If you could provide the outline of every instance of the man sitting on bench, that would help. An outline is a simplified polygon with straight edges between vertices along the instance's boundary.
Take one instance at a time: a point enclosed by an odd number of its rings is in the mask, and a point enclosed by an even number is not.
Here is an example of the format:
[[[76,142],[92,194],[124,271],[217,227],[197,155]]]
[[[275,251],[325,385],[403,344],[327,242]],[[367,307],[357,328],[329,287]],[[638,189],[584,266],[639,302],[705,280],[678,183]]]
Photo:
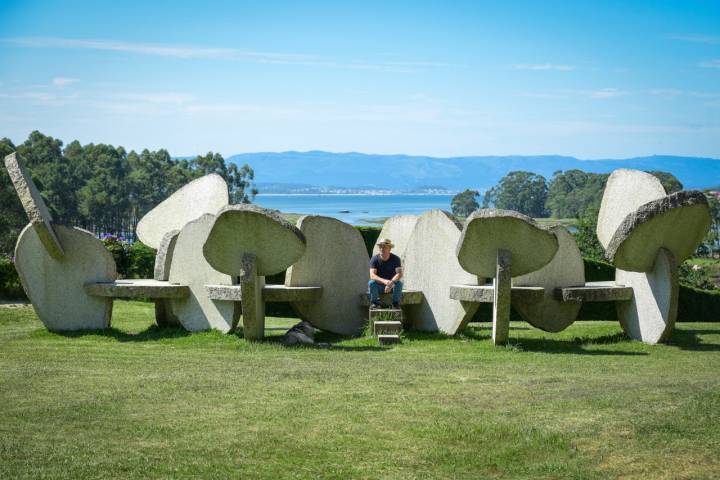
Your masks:
[[[392,292],[392,304],[394,309],[399,307],[402,291],[402,282],[399,281],[403,276],[400,257],[390,252],[394,245],[390,239],[386,238],[377,243],[380,253],[372,257],[369,263],[370,271],[370,280],[368,284],[371,304],[370,308],[375,309],[382,308],[380,301],[381,288],[386,293]]]

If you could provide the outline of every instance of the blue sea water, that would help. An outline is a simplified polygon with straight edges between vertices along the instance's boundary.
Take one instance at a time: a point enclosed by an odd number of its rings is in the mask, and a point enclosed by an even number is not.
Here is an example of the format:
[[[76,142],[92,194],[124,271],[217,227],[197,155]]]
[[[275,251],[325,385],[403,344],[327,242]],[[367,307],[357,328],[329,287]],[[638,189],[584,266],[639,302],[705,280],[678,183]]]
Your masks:
[[[316,195],[304,195],[260,194],[255,198],[254,203],[265,208],[276,209],[286,213],[312,214],[333,217],[352,225],[382,225],[381,218],[404,214],[419,214],[432,209],[441,209],[450,211],[450,203],[452,195]]]

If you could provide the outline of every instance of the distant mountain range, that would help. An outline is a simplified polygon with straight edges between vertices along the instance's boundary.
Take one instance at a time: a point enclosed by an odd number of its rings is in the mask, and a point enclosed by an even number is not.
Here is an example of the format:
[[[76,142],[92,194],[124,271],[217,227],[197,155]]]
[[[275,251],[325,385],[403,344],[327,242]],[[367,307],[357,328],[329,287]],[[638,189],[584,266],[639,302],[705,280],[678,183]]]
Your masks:
[[[555,171],[575,169],[596,173],[608,173],[618,168],[665,171],[674,174],[683,184],[686,189],[704,189],[720,183],[720,159],[672,156],[653,156],[624,159],[586,160],[563,156],[481,156],[441,158],[422,156],[365,154],[359,153],[333,153],[321,151],[308,152],[248,153],[230,156],[227,160],[241,165],[247,163],[254,169],[260,193],[443,193],[460,191],[469,188],[483,191],[494,186],[508,171],[525,170],[540,174],[549,180]]]

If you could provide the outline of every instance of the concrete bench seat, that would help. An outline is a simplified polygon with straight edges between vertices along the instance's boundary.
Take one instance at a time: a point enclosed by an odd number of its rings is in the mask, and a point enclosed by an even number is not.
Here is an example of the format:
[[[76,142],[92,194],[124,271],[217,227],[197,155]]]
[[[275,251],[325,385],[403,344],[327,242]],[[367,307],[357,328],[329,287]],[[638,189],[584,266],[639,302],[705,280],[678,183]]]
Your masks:
[[[451,285],[449,295],[451,299],[467,302],[480,303],[493,303],[494,287],[491,283],[483,285]],[[526,302],[538,302],[542,300],[544,295],[544,288],[531,286],[511,286],[511,295],[512,299],[521,299]]]
[[[317,301],[322,295],[323,288],[316,286],[307,286],[289,287],[282,285],[265,285],[262,289],[262,299],[267,302],[310,302]],[[242,301],[241,285],[206,285],[205,287],[209,298],[213,300],[238,301]]]
[[[604,302],[627,301],[633,299],[633,288],[629,286],[618,285],[613,281],[601,281],[597,282],[587,282],[584,286],[557,288],[553,291],[556,300],[565,302],[569,301],[590,302]]]
[[[416,305],[422,303],[424,297],[422,291],[416,290],[403,290],[400,305]],[[380,299],[382,304],[390,304],[392,300],[392,293],[381,293]],[[360,295],[361,306],[366,307],[370,306],[370,295],[366,293]]]
[[[188,286],[150,279],[129,279],[125,280],[117,280],[113,282],[93,282],[84,284],[84,289],[87,294],[92,296],[116,298],[184,298],[188,296],[190,291]]]

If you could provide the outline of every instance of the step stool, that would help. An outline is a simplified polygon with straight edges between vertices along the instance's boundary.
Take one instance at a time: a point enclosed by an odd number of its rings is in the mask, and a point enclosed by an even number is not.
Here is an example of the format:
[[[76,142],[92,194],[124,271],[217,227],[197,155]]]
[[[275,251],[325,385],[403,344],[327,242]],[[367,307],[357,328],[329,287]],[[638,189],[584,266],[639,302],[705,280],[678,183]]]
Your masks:
[[[376,336],[381,344],[391,344],[400,343],[400,335],[402,332],[402,323],[403,317],[402,310],[398,308],[382,308],[380,309],[369,309],[369,320],[370,330],[373,336]]]

